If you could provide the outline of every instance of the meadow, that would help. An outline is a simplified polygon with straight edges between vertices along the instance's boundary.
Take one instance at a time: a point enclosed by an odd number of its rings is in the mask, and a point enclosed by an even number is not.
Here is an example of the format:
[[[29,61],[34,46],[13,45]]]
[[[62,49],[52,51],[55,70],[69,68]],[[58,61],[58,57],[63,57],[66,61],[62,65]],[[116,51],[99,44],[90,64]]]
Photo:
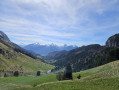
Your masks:
[[[83,71],[75,73],[73,73],[73,80],[69,80],[59,81],[56,79],[56,73],[50,74],[43,75],[38,77],[39,76],[29,76],[11,77],[7,77],[5,78],[1,77],[0,80],[0,90],[119,90],[119,61],[116,61],[109,63],[98,67]],[[80,73],[81,77],[81,79],[77,79],[77,77]]]

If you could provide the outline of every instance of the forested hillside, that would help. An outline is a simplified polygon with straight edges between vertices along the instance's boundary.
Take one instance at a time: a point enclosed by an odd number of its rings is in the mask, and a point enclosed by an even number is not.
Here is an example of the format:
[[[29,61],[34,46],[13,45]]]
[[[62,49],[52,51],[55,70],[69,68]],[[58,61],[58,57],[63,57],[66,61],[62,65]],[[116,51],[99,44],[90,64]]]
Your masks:
[[[113,36],[108,39],[106,43],[106,46],[102,46],[97,44],[85,46],[80,47],[72,50],[56,58],[56,62],[54,64],[60,68],[61,68],[65,67],[68,62],[72,64],[73,71],[78,71],[87,69],[102,65],[112,61],[117,60],[119,59],[119,53],[118,44],[119,34],[117,34]]]

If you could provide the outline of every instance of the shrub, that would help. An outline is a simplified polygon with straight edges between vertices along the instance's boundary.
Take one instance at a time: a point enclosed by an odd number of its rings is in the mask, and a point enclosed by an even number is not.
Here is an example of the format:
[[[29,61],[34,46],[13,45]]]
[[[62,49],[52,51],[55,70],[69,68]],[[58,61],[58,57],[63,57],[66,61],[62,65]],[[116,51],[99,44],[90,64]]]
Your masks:
[[[17,71],[15,71],[14,74],[14,76],[19,76],[19,72]]]
[[[33,87],[35,87],[39,84],[35,83],[34,82]]]
[[[81,78],[80,74],[76,77],[79,79]]]
[[[62,81],[60,80],[65,80],[65,77],[63,72],[58,72],[56,78],[58,79],[56,80]]]
[[[37,76],[40,76],[40,71],[37,71]]]
[[[7,77],[7,74],[5,72],[4,77]]]

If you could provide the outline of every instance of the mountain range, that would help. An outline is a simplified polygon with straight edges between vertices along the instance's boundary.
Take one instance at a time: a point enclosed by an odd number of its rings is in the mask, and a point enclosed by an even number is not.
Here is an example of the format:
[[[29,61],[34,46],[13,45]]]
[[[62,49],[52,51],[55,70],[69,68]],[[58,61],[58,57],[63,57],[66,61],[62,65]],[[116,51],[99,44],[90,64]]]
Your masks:
[[[36,53],[39,54],[44,55],[42,56],[46,55],[51,52],[64,50],[69,51],[78,47],[79,46],[74,45],[76,46],[70,45],[66,45],[66,44],[62,46],[60,46],[53,44],[46,45],[38,43],[32,43],[34,44],[30,44],[23,47],[25,49]]]
[[[50,61],[54,60],[55,61],[51,63],[56,66],[55,67],[52,71],[57,71],[55,70],[63,69],[66,65],[66,64],[70,62],[74,72],[84,70],[102,65],[112,61],[119,60],[119,34],[116,34],[110,37],[109,37],[104,46],[102,46],[98,44],[94,44],[80,47],[74,46],[68,46],[66,45],[59,47],[58,46],[53,44],[48,46],[49,45],[45,45],[33,44],[28,45],[29,49],[26,50],[22,48],[16,44],[10,41],[6,34],[1,31],[0,32],[0,74],[4,71],[12,71],[19,70],[17,71],[23,70],[23,72],[32,72],[36,71],[40,69],[41,71],[46,70],[53,68],[53,66],[46,63],[45,64],[43,59],[47,60],[46,61],[50,60]],[[33,53],[32,50],[36,50],[37,48],[37,52],[42,52],[42,54],[48,54],[44,56],[43,56],[41,60],[41,57],[36,57],[41,55]],[[67,50],[61,50],[65,48]],[[27,47],[26,45],[25,48]],[[21,68],[22,66],[22,70]],[[73,50],[70,50],[71,49]],[[61,51],[58,51],[59,50]],[[52,51],[54,52],[51,52]],[[49,52],[51,53],[48,53]]]

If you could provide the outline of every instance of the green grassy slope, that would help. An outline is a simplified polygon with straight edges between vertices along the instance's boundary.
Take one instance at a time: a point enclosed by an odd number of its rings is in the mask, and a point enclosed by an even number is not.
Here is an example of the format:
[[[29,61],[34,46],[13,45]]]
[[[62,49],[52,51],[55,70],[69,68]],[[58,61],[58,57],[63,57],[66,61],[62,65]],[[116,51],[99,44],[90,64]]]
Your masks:
[[[16,52],[14,49],[15,45],[14,47],[10,42],[6,41],[1,38],[0,39],[0,77],[2,72],[2,75],[5,73],[1,71],[14,71],[16,70],[21,71],[21,70],[26,73],[27,72],[36,72],[37,70],[44,71],[48,70],[53,68],[55,66],[50,65],[45,63],[40,60],[37,60],[30,57],[20,52]]]
[[[97,67],[92,69],[87,70],[76,73],[73,74],[73,76],[74,80],[63,81],[59,82],[61,81],[54,81],[56,80],[51,81],[50,78],[48,82],[46,80],[46,83],[42,82],[43,83],[36,83],[41,81],[39,80],[37,80],[33,82],[31,86],[29,83],[29,87],[26,85],[25,84],[22,88],[18,88],[18,90],[46,90],[119,90],[119,61],[116,61],[109,63],[102,66]],[[77,77],[79,73],[83,77],[79,80],[76,78]],[[35,87],[33,87],[33,83],[35,84]],[[52,77],[53,79],[53,76]]]
[[[26,88],[31,88],[37,85],[42,84],[48,82],[46,83],[51,82],[56,82],[57,80],[55,77],[57,76],[55,74],[51,74],[49,75],[44,75],[39,77],[37,76],[26,76],[12,77],[0,78],[0,90],[13,90],[17,88],[18,89],[22,90],[23,87],[23,89]]]

